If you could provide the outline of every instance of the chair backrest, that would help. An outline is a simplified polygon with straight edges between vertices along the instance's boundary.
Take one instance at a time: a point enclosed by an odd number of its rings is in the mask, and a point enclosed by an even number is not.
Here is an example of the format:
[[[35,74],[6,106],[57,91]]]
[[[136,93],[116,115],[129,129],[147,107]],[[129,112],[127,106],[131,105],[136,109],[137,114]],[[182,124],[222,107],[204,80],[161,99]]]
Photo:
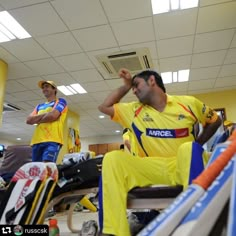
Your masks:
[[[28,145],[9,145],[6,149],[4,153],[4,155],[1,167],[0,168],[0,173],[1,177],[3,174],[10,174],[14,175],[15,172],[22,166],[26,163],[31,162],[32,158],[32,148]]]

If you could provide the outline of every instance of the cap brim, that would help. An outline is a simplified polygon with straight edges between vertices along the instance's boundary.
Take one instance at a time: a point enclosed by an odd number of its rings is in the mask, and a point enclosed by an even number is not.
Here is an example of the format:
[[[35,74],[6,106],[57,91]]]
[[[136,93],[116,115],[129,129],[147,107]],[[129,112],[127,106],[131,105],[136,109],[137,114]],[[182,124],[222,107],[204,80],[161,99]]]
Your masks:
[[[43,82],[44,83],[46,83],[46,81],[39,81],[38,83],[38,87],[42,89]]]
[[[56,84],[52,81],[47,81],[43,80],[38,82],[38,86],[42,89],[43,88],[43,84],[46,84],[44,83],[49,84],[56,89],[57,88]]]

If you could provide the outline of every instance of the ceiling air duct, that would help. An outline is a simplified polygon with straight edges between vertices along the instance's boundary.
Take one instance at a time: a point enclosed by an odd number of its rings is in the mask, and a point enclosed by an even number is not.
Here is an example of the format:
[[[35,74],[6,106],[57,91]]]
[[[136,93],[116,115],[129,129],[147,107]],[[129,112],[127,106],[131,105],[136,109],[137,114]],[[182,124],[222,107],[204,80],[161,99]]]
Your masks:
[[[22,110],[20,108],[16,106],[9,103],[4,102],[3,107],[3,112],[16,111]]]
[[[139,48],[139,49],[123,51],[114,53],[99,55],[97,57],[98,60],[104,70],[109,74],[110,78],[116,78],[118,77],[118,73],[121,68],[126,68],[132,73],[130,74],[135,74],[143,70],[148,69],[153,69],[153,63],[151,57],[150,52],[148,48]]]

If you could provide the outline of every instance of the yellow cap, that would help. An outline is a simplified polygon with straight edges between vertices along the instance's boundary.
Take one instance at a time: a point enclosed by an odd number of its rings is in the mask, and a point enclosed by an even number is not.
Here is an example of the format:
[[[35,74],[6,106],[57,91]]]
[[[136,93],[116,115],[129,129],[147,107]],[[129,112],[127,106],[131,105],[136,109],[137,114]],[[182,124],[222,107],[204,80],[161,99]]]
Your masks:
[[[42,89],[43,88],[43,84],[45,84],[46,83],[51,85],[52,87],[57,88],[56,84],[52,81],[47,81],[43,80],[38,82],[38,86]]]

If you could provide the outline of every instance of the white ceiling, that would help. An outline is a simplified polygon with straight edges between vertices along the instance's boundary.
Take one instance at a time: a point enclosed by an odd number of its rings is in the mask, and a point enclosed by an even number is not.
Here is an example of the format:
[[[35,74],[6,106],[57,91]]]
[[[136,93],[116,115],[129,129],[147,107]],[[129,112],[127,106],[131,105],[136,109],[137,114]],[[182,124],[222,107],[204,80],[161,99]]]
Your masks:
[[[43,79],[55,81],[57,85],[67,85],[78,81],[88,92],[87,94],[75,95],[66,97],[70,109],[80,115],[80,137],[110,135],[115,134],[115,130],[121,128],[107,118],[103,119],[97,118],[100,114],[97,107],[109,93],[121,83],[119,79],[105,80],[107,75],[98,62],[95,56],[100,54],[144,47],[149,47],[155,69],[160,72],[173,71],[184,69],[190,69],[190,81],[177,84],[166,85],[168,94],[195,94],[236,88],[236,1],[218,0],[200,0],[199,7],[190,9],[152,16],[151,0],[20,0],[0,0],[0,11],[6,10],[28,31],[32,38],[17,40],[0,44],[0,58],[9,64],[9,71],[6,90],[5,101],[20,107],[22,111],[3,113],[3,123],[0,129],[0,138],[14,142],[17,137],[21,137],[23,142],[29,142],[34,127],[25,124],[25,120],[36,104],[45,100],[36,82]],[[128,101],[134,98],[131,92],[125,100]]]

